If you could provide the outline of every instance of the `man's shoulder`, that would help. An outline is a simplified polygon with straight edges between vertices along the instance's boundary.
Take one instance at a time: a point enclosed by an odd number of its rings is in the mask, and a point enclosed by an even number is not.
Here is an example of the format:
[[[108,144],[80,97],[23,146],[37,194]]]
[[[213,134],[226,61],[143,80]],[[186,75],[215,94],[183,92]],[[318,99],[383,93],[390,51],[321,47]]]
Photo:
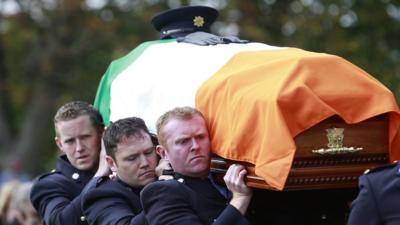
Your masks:
[[[111,206],[116,207],[129,207],[136,212],[141,209],[140,202],[139,193],[134,192],[130,187],[126,186],[115,179],[111,179],[107,177],[96,177],[89,183],[90,187],[83,193],[82,202],[82,207],[85,211],[94,213],[96,215],[100,212],[106,208]],[[97,211],[99,212],[94,212],[93,210]]]
[[[172,180],[161,180],[153,182],[149,184],[144,187],[141,193],[143,195],[152,195],[156,193],[163,195],[178,194],[182,194],[182,189],[183,191],[186,187],[182,183],[174,179],[170,179]]]
[[[87,189],[84,194],[84,201],[89,200],[87,201],[92,201],[93,199],[106,198],[122,198],[129,199],[138,197],[138,194],[134,193],[131,189],[131,188],[122,184],[115,179],[110,179],[109,177],[105,176],[103,177],[99,177],[93,178],[93,180],[88,184],[90,185]]]
[[[97,177],[93,178],[93,181],[89,184],[90,186],[88,190],[88,192],[120,192],[124,190],[123,185],[122,185],[117,181],[108,177],[109,176],[103,176],[101,177]]]
[[[399,162],[397,161],[394,162],[389,164],[387,164],[380,166],[368,169],[365,172],[364,170],[364,175],[368,176],[369,175],[373,175],[371,176],[377,175],[382,173],[386,173],[390,171],[398,171],[396,170],[399,165]]]
[[[383,182],[388,179],[392,179],[394,177],[398,177],[400,174],[400,165],[398,161],[392,163],[381,166],[368,169],[364,172],[363,177],[364,177],[369,180],[374,180],[374,182],[381,180]]]
[[[42,183],[44,183],[61,182],[63,182],[61,183],[67,182],[68,179],[64,176],[61,172],[54,169],[52,171],[39,175],[35,180],[34,186]]]
[[[53,171],[41,175],[37,177],[34,181],[31,191],[31,197],[34,198],[39,197],[43,197],[49,194],[51,194],[63,192],[68,192],[70,187],[71,187],[71,182],[60,172],[53,170]]]
[[[93,188],[99,189],[104,188],[111,187],[109,186],[114,186],[118,183],[107,176],[102,176],[100,177],[96,177],[92,179],[94,179],[94,183]]]
[[[51,172],[43,174],[37,177],[34,181],[30,194],[31,201],[36,205],[44,199],[50,197],[50,196],[54,197],[56,195],[60,193],[71,193],[71,183],[68,178],[65,177],[60,171],[52,170]]]
[[[176,180],[172,179],[170,180],[158,180],[151,183],[145,186],[144,189],[149,189],[159,187],[170,187],[175,186],[179,183]]]
[[[140,194],[140,198],[142,205],[144,209],[154,206],[166,205],[171,206],[178,204],[187,204],[189,205],[194,204],[194,196],[189,188],[185,184],[181,183],[176,180],[166,180],[162,181],[156,181],[147,185],[143,189]]]
[[[45,173],[35,178],[32,188],[31,193],[43,194],[47,193],[62,192],[69,193],[75,196],[86,184],[86,180],[82,180],[81,176],[77,173],[72,173],[71,176],[66,176],[62,171],[53,169],[51,172]]]

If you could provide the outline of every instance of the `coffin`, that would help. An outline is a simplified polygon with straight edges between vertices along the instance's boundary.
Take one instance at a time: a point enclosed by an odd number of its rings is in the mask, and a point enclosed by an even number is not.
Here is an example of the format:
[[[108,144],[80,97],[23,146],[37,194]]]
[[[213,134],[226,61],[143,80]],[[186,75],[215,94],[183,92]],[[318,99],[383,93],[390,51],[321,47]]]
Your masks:
[[[300,49],[272,46],[261,43],[235,44],[201,46],[185,43],[179,43],[172,39],[145,42],[123,57],[112,62],[101,80],[94,105],[101,113],[106,125],[111,121],[132,116],[142,117],[151,131],[155,132],[155,123],[158,117],[165,112],[179,106],[191,106],[197,108],[204,116],[209,130],[212,152],[224,159],[213,159],[213,172],[224,173],[228,165],[233,162],[239,162],[248,166],[249,174],[247,181],[250,186],[275,190],[318,189],[355,186],[358,177],[365,169],[383,164],[400,158],[400,112],[392,92],[366,72],[340,57],[328,54],[311,52]],[[331,135],[338,136],[343,131],[343,141],[328,142],[327,128],[334,128]]]
[[[365,170],[388,163],[389,158],[388,133],[388,114],[383,114],[356,124],[346,124],[340,117],[336,116],[330,117],[298,135],[294,139],[297,150],[285,185],[284,190],[336,189],[339,188],[357,188],[358,178]],[[252,187],[266,189],[275,189],[254,173],[254,165],[240,162],[246,166],[248,170],[248,175],[246,179],[247,184]],[[238,162],[215,156],[212,158],[211,170],[221,180],[230,164]],[[335,133],[327,133],[336,131],[336,136],[339,136],[339,141],[334,139]]]

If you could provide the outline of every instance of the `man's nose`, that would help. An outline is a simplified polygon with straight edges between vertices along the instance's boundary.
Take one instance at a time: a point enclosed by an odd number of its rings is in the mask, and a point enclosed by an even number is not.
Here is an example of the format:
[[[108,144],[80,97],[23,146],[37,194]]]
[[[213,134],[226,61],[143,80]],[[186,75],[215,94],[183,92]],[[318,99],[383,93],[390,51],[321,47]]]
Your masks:
[[[141,154],[140,157],[140,165],[141,167],[145,167],[149,166],[149,157],[145,156],[147,155]]]
[[[199,148],[199,144],[197,140],[194,138],[192,140],[192,145],[190,149],[190,151],[194,151],[198,149]]]
[[[84,150],[84,145],[82,141],[81,140],[77,140],[76,143],[76,151],[80,152],[80,151]]]

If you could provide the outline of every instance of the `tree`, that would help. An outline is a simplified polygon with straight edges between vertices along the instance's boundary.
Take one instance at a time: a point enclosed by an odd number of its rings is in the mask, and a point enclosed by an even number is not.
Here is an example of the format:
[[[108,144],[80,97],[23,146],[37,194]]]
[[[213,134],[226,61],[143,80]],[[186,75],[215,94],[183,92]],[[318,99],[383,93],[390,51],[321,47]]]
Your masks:
[[[242,18],[239,23],[242,36],[249,39],[276,45],[296,47],[312,51],[329,53],[338,55],[359,66],[374,76],[392,90],[399,101],[400,97],[400,41],[400,2],[388,0],[376,1],[344,1],[294,0],[290,1],[258,0],[251,3],[242,1],[238,6]]]
[[[124,54],[146,38],[155,34],[144,21],[149,21],[149,15],[147,11],[140,11],[136,13],[121,10],[121,6],[110,2],[99,9],[91,9],[80,0],[54,1],[49,5],[49,1],[36,0],[28,1],[17,1],[19,8],[17,14],[8,16],[2,15],[5,30],[1,34],[1,43],[0,68],[1,72],[0,123],[0,147],[3,161],[2,165],[7,165],[8,160],[19,159],[24,170],[34,175],[42,171],[49,166],[42,162],[52,162],[56,151],[52,140],[54,135],[53,131],[52,118],[57,108],[67,101],[77,99],[92,102],[96,92],[97,85],[108,64],[112,59]],[[121,18],[115,21],[114,16]]]
[[[21,160],[24,172],[34,175],[54,167],[55,150],[52,117],[59,106],[69,100],[82,100],[93,102],[99,80],[111,61],[126,54],[141,42],[156,39],[158,35],[151,26],[149,22],[152,16],[165,9],[189,4],[197,1],[146,1],[142,0],[130,1],[111,0],[97,1],[102,4],[92,5],[96,1],[72,0],[14,0],[17,11],[11,14],[1,10],[6,1],[0,0],[0,155],[3,165],[13,157]],[[220,9],[220,17],[212,28],[215,33],[223,35],[238,35],[243,38],[273,45],[299,47],[307,50],[337,54],[354,63],[373,75],[391,89],[396,95],[400,99],[400,9],[399,3],[393,0],[371,1],[359,1],[347,0],[339,1],[301,0],[281,1],[271,0],[233,1],[216,0],[201,2]]]

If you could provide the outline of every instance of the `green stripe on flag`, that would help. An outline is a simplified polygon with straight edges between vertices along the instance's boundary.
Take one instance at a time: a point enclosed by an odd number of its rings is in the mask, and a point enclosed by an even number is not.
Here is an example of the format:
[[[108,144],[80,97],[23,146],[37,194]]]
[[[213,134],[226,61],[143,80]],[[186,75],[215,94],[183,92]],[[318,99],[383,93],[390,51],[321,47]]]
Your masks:
[[[135,62],[136,59],[150,46],[156,44],[166,43],[175,41],[175,39],[169,39],[165,40],[160,40],[144,42],[134,49],[129,53],[127,55],[112,62],[103,76],[100,82],[97,90],[96,97],[94,102],[94,106],[101,114],[103,118],[105,126],[108,126],[110,121],[110,95],[111,85],[114,79],[124,70],[130,65]]]

